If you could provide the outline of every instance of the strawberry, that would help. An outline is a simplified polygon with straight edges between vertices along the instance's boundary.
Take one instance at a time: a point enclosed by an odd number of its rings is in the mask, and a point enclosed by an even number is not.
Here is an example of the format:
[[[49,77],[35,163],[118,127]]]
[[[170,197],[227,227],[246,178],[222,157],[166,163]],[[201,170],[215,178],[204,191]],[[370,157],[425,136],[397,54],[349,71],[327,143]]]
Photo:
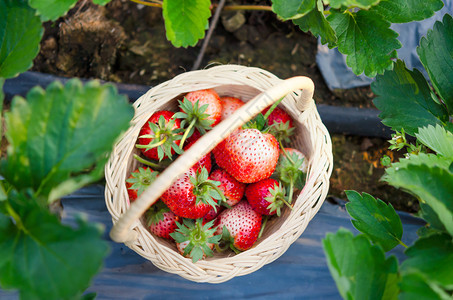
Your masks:
[[[143,126],[140,130],[137,147],[141,150],[144,156],[152,160],[161,160],[165,158],[170,158],[176,153],[180,154],[182,152],[178,146],[182,137],[180,134],[180,128],[181,124],[179,119],[176,119],[174,113],[169,111],[158,111],[153,114]]]
[[[260,232],[262,220],[262,216],[253,210],[253,209],[247,201],[242,201],[231,208],[224,211],[217,217],[216,222],[217,227],[216,234],[222,233],[222,239],[234,252],[244,251],[251,248],[256,241]]]
[[[278,123],[284,123],[282,124],[289,122],[289,127],[294,127],[294,124],[292,119],[288,113],[287,113],[282,109],[278,107],[275,107],[272,112],[271,112],[267,118],[268,122],[268,125],[272,125]],[[263,115],[267,115],[266,114],[270,107],[266,107],[262,112]]]
[[[184,98],[183,101],[178,101],[179,103],[180,112],[175,114],[176,118],[182,119],[181,127],[185,128],[185,132],[181,140],[181,148],[183,147],[185,140],[191,136],[195,131],[199,131],[199,133],[204,134],[214,126],[220,122],[222,108],[219,95],[214,90],[210,89],[206,90],[201,90],[188,93]]]
[[[206,90],[201,90],[190,92],[184,97],[194,105],[198,100],[199,107],[203,107],[203,105],[208,105],[204,112],[210,117],[206,118],[213,121],[212,126],[216,125],[221,121],[222,106],[220,98],[215,90],[211,89],[204,89]]]
[[[279,154],[279,146],[275,137],[268,133],[263,133],[256,129],[239,129],[231,134],[223,141],[216,146],[213,151],[215,159],[218,165],[224,169],[237,180],[244,183],[249,183],[256,182],[269,177],[273,173],[277,163]]]
[[[210,174],[212,167],[212,162],[211,153],[209,153],[205,155],[192,167],[197,171],[201,171],[202,168],[205,168]],[[190,148],[197,140],[201,136],[198,131],[194,131],[198,134],[191,135],[190,142],[188,141],[184,147],[184,151]]]
[[[283,141],[290,142],[289,137],[294,134],[295,127],[292,118],[282,109],[278,107],[274,107],[274,108],[269,115],[268,112],[269,108],[264,109],[262,113],[266,116],[267,114],[267,126],[269,126],[269,132],[275,136],[279,142]]]
[[[254,210],[259,213],[263,215],[272,215],[277,214],[277,216],[281,216],[281,209],[284,205],[288,205],[291,208],[286,199],[286,191],[284,187],[282,187],[280,183],[274,179],[268,178],[261,181],[254,183],[248,185],[245,192],[246,197],[249,203]]]
[[[223,169],[219,168],[210,173],[210,179],[220,182],[219,188],[223,193],[226,199],[226,203],[230,206],[236,205],[243,197],[246,185],[238,181],[232,176],[227,172]]]
[[[211,208],[211,209],[203,218],[203,222],[206,223],[215,219],[225,208],[226,207],[218,205],[215,207]]]
[[[212,228],[214,221],[211,221],[203,225],[202,223],[202,219],[193,220],[183,219],[183,224],[178,222],[176,231],[169,235],[175,240],[178,251],[186,257],[191,257],[194,263],[201,259],[205,258],[207,256],[213,256],[213,246],[218,243],[222,235],[215,235],[216,228]]]
[[[151,184],[155,179],[159,173],[159,172],[154,171],[148,167],[140,167],[133,171],[130,175],[126,181],[126,186],[130,202],[135,201],[141,193],[145,191]]]
[[[177,226],[176,222],[179,222],[181,218],[175,215],[163,202],[159,200],[158,202],[151,206],[149,210],[145,214],[146,221],[150,231],[157,236],[168,239],[172,239],[173,238],[169,235],[176,230]]]
[[[220,97],[220,98],[222,105],[222,110],[221,119],[224,120],[231,115],[239,108],[243,105],[245,105],[243,101],[237,98],[233,97]]]
[[[219,183],[209,179],[207,170],[204,167],[201,172],[197,172],[192,168],[191,168],[175,181],[163,194],[161,198],[166,205],[177,215],[181,217],[194,219],[201,218],[209,212],[211,208],[217,206],[217,201],[225,198],[218,187]]]

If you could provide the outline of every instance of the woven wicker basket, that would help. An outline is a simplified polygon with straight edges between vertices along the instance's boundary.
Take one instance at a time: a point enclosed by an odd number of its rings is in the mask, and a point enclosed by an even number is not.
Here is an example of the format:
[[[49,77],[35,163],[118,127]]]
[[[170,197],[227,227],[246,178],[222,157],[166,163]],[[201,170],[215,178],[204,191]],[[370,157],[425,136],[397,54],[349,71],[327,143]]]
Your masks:
[[[153,88],[135,102],[136,113],[130,128],[116,145],[105,170],[106,182],[105,196],[107,207],[112,216],[114,226],[110,233],[113,240],[122,242],[162,270],[179,275],[191,281],[217,283],[226,281],[234,277],[251,273],[281,256],[287,249],[303,232],[324,201],[328,190],[333,161],[330,136],[321,121],[312,98],[314,89],[313,81],[306,77],[298,77],[282,80],[262,69],[232,65],[225,65],[199,71],[187,72]],[[308,161],[308,170],[305,186],[296,199],[292,210],[286,209],[280,218],[272,218],[267,224],[263,235],[253,248],[236,255],[232,253],[217,253],[212,257],[194,263],[177,252],[174,243],[154,236],[144,226],[141,217],[148,207],[158,199],[176,177],[184,172],[230,133],[265,108],[286,95],[280,106],[288,112],[295,121],[296,131],[291,146],[302,151]],[[143,194],[130,207],[125,182],[130,172],[139,167],[132,155],[140,153],[134,148],[141,127],[155,111],[166,109],[175,110],[177,106],[176,100],[188,92],[213,87],[221,96],[226,95],[240,98],[247,103],[229,118],[216,126],[169,166]]]

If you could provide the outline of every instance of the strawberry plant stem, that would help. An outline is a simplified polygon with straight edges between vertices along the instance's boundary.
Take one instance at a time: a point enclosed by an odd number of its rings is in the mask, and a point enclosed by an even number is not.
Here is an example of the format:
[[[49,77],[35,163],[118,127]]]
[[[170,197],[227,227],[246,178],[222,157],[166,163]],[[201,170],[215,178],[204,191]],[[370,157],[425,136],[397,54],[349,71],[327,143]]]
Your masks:
[[[289,160],[292,165],[295,165],[295,163],[285,149],[280,139],[279,142],[278,140],[281,149],[286,158]]]
[[[264,229],[266,225],[267,221],[269,217],[268,215],[263,215],[263,218],[261,228],[259,233],[258,238],[262,238],[261,237],[264,231]]]
[[[405,244],[400,240],[399,239],[399,244],[403,246],[404,248],[408,248],[409,247]]]
[[[24,225],[19,215],[14,209],[8,201],[6,201],[6,209],[9,215],[14,219],[15,223],[19,230],[22,230],[25,234],[30,235],[30,233]]]
[[[223,7],[223,10],[228,11],[238,11],[242,10],[257,11],[267,11],[272,12],[272,8],[271,6],[261,5],[229,5]],[[139,0],[129,0],[132,2],[143,5],[153,7],[162,8],[162,2],[157,0],[153,1]],[[209,8],[213,9],[219,6],[219,4],[214,4]]]
[[[140,149],[145,149],[149,150],[157,147],[162,145],[167,141],[167,137],[163,137],[165,138],[160,141],[156,143],[147,145],[143,145],[137,144],[136,147]]]
[[[269,116],[279,104],[280,104],[284,97],[282,97],[282,98],[275,102],[266,113],[264,116],[264,118],[266,121]]]
[[[228,206],[226,207],[230,208],[224,195],[222,191],[214,183],[207,181],[202,183],[204,184],[202,185],[209,185],[211,187],[219,194],[221,198],[222,204]]]
[[[134,158],[141,163],[151,167],[152,168],[156,170],[162,170],[166,167],[158,164],[156,164],[143,158],[138,155],[134,154]]]
[[[288,199],[288,202],[291,203],[292,203],[293,197],[293,192],[294,184],[293,179],[291,176],[290,179]],[[292,207],[291,208],[292,210]]]
[[[203,42],[201,49],[194,64],[192,68],[192,71],[197,70],[200,66],[205,52],[211,38],[213,32],[217,25],[220,14],[225,4],[225,0],[221,0],[217,6],[212,20],[207,33],[206,37]]]
[[[185,141],[187,138],[189,133],[195,124],[197,120],[198,119],[194,118],[189,125],[184,133],[183,137],[181,139],[180,144],[179,146],[182,151],[183,148],[183,144],[184,146]]]

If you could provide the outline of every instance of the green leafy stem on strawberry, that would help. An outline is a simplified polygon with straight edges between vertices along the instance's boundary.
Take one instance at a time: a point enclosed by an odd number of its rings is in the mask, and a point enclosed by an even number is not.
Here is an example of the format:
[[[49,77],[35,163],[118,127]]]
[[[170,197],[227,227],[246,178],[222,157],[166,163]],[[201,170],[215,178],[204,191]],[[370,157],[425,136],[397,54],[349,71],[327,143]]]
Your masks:
[[[183,219],[183,223],[176,222],[178,228],[172,233],[169,235],[177,242],[177,247],[182,254],[187,257],[191,257],[194,263],[202,259],[206,256],[213,256],[212,248],[220,241],[222,235],[215,235],[217,227],[213,227],[214,220],[203,225],[203,219],[201,218],[195,220],[189,219]]]
[[[135,146],[141,150],[144,155],[151,159],[156,158],[152,150],[157,148],[157,157],[159,161],[167,157],[171,159],[174,152],[181,155],[182,151],[179,147],[179,144],[182,137],[181,133],[180,122],[174,115],[172,112],[162,111],[157,114],[158,118],[157,122],[150,121],[154,115],[151,117],[146,126],[142,127],[141,134],[139,137],[139,143]],[[172,114],[171,118],[163,113]]]
[[[200,201],[207,204],[212,206],[216,212],[218,204],[224,206],[228,208],[231,207],[227,204],[227,200],[223,192],[219,187],[221,184],[221,182],[212,180],[208,178],[209,174],[207,170],[203,167],[201,171],[197,171],[195,177],[190,177],[190,180],[194,187],[193,189],[193,193],[196,197],[196,203],[197,205]],[[214,200],[221,201],[218,203]]]
[[[210,115],[205,112],[210,104],[205,104],[200,107],[198,99],[195,103],[190,102],[187,98],[184,98],[183,101],[178,101],[181,112],[174,113],[176,118],[182,119],[181,124],[181,129],[188,125],[181,139],[179,147],[182,149],[187,138],[193,134],[196,128],[201,134],[205,134],[206,130],[210,130],[215,120],[208,119]]]

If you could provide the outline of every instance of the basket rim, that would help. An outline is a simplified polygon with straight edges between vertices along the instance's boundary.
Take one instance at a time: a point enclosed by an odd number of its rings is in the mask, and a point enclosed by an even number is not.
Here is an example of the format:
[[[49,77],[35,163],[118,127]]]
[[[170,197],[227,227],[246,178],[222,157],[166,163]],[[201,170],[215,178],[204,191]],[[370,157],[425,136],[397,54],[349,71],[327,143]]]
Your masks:
[[[293,230],[293,234],[285,239],[285,244],[271,251],[270,255],[256,265],[253,259],[251,265],[244,264],[225,275],[225,271],[215,276],[211,269],[220,264],[229,265],[234,257],[250,257],[254,255],[260,256],[266,243],[272,237],[276,239],[281,237],[285,232],[275,231],[251,249],[231,257],[202,260],[193,265],[196,275],[188,275],[186,270],[166,268],[163,263],[147,253],[140,253],[141,244],[146,242],[142,240],[151,238],[152,247],[157,257],[161,250],[162,245],[154,240],[151,234],[139,221],[134,224],[134,230],[139,232],[139,243],[126,243],[126,245],[142,256],[147,258],[158,267],[168,272],[175,273],[190,280],[202,282],[223,282],[236,276],[245,275],[258,269],[263,265],[271,262],[280,257],[293,242],[302,234],[309,222],[317,212],[325,199],[327,193],[333,161],[330,137],[328,132],[320,118],[315,105],[311,105],[306,111],[300,112],[296,122],[307,122],[316,128],[316,134],[321,136],[323,140],[323,147],[327,148],[326,153],[318,158],[323,165],[321,183],[311,182],[319,179],[320,174],[307,174],[307,183],[313,184],[318,195],[314,206],[310,207],[300,204],[297,211],[302,211],[304,215],[299,225],[302,230]],[[232,72],[241,79],[238,73],[245,72],[247,77],[257,73],[262,74],[272,82],[278,82],[283,81],[267,71],[259,68],[234,65],[216,66],[209,69],[183,73],[151,89],[134,103],[136,110],[135,123],[133,122],[128,132],[135,130],[143,125],[136,121],[137,113],[142,109],[142,103],[154,95],[159,93],[164,87],[184,84],[184,80],[190,79],[194,73],[206,76],[207,72],[211,73],[219,71],[224,72]],[[118,189],[114,183],[120,184],[124,176],[115,177],[118,182],[110,180],[111,166],[115,156],[115,150],[121,140],[116,145],[105,168],[106,178],[105,200],[114,225],[122,214],[109,206],[120,196],[114,194]],[[203,86],[220,87],[214,83],[211,77],[207,82],[192,79],[192,84],[185,88],[196,90]],[[281,104],[286,108],[290,108],[295,111],[292,103],[285,99]],[[296,213],[293,209],[282,224],[284,224]],[[305,187],[295,201],[295,203],[300,203],[299,198],[310,192],[304,193]],[[191,261],[175,252],[179,257],[179,261]],[[310,136],[314,133],[308,128]],[[203,270],[208,268],[209,272]],[[148,111],[149,115],[153,113]]]

